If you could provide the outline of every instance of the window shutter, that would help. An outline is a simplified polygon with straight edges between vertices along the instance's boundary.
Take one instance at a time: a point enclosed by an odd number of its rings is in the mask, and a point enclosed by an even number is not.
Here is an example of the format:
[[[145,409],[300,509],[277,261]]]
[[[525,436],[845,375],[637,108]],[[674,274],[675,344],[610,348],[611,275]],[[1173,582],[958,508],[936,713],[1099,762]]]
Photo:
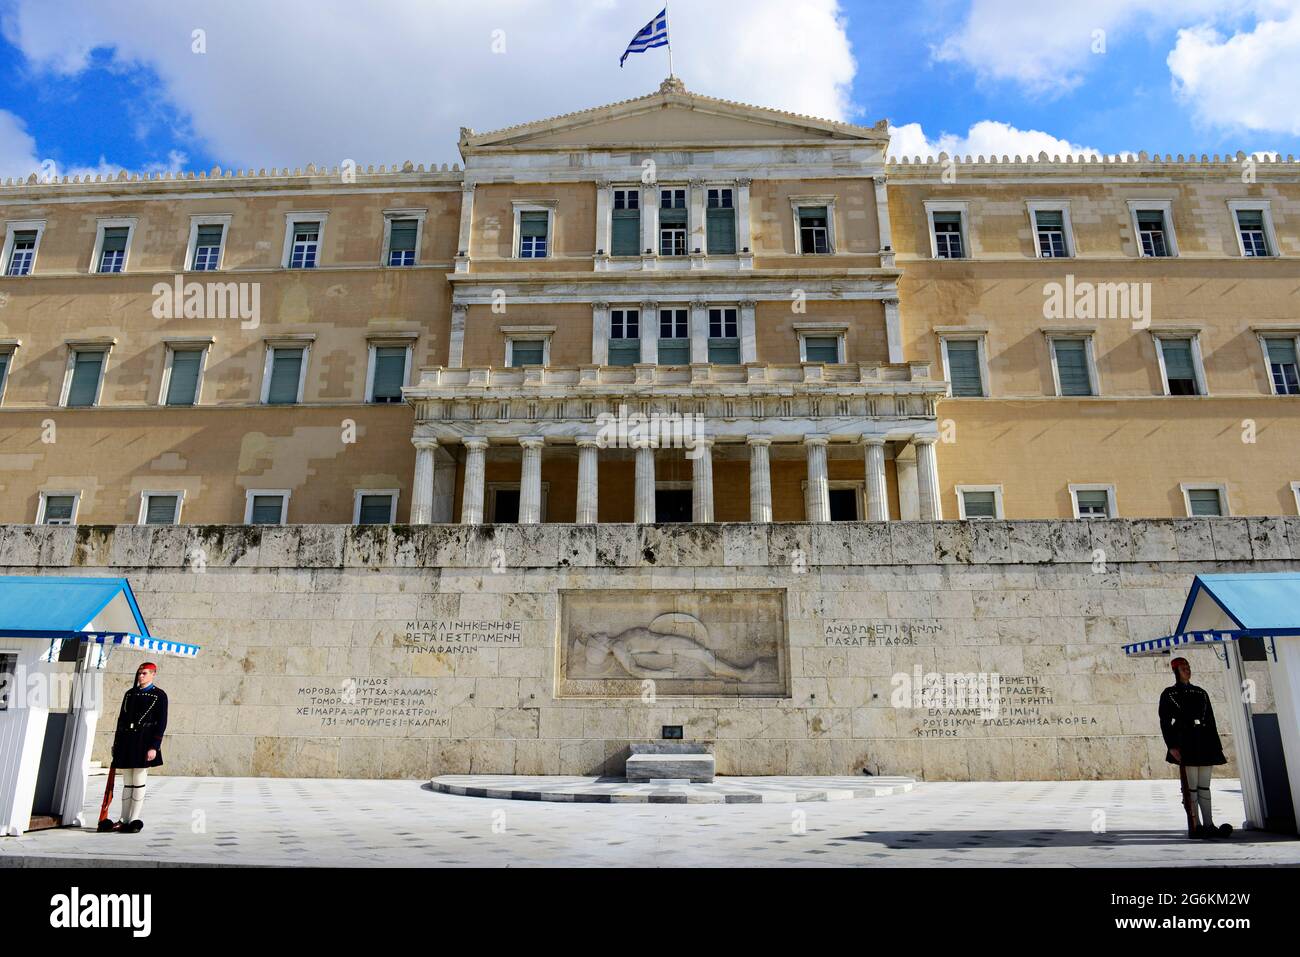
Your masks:
[[[1087,396],[1093,394],[1086,355],[1086,343],[1082,340],[1057,339],[1053,341],[1061,392],[1062,396]]]
[[[658,353],[657,360],[660,365],[685,365],[690,363],[690,344],[689,339],[659,339],[657,343]]]
[[[392,497],[388,495],[361,495],[358,523],[363,525],[382,524],[389,524],[392,514]]]
[[[713,364],[726,365],[739,365],[739,343],[737,338],[711,338],[708,343],[708,361]]]
[[[707,250],[710,255],[730,255],[736,253],[735,222],[734,210],[730,208],[708,208],[706,216],[706,230]]]
[[[947,343],[949,370],[953,396],[983,397],[984,393],[978,354],[978,342],[973,340],[952,340]]]
[[[963,491],[964,512],[966,519],[996,519],[996,508],[995,493],[991,491]]]
[[[815,207],[799,207],[799,217],[802,225],[811,226],[825,226],[827,219],[827,209],[823,206]]]
[[[640,215],[638,209],[621,209],[613,211],[611,249],[611,255],[618,256],[634,256],[639,253],[640,231]]]
[[[251,514],[252,524],[261,525],[274,525],[280,523],[283,509],[283,496],[255,495],[253,499],[252,516]]]
[[[513,340],[511,350],[511,367],[518,367],[528,365],[539,365],[543,364],[544,344],[541,340]]]
[[[838,339],[834,337],[816,337],[810,336],[805,338],[805,348],[806,362],[836,363],[840,361],[839,356]]]
[[[1104,490],[1079,490],[1075,493],[1080,513],[1085,515],[1091,512],[1098,512],[1103,515],[1109,515],[1109,506],[1108,493]]]
[[[196,403],[198,379],[202,355],[201,350],[178,350],[173,352],[166,405],[192,405]]]
[[[1161,345],[1167,376],[1170,380],[1177,379],[1195,380],[1195,372],[1192,357],[1191,344],[1189,340],[1161,340]]]
[[[685,227],[687,219],[687,210],[683,208],[666,208],[660,210],[660,225],[664,226]]]
[[[1286,338],[1267,339],[1266,343],[1270,362],[1274,364],[1288,364],[1295,365],[1297,361],[1297,355],[1294,339]],[[2,370],[0,370],[0,378],[2,378]]]
[[[197,230],[196,239],[196,247],[213,246],[220,246],[222,240],[223,226],[218,224],[214,225],[200,225]]]
[[[0,353],[0,392],[2,392],[4,385],[8,367],[12,353]]]
[[[1238,210],[1237,215],[1239,224],[1242,229],[1248,229],[1263,230],[1263,214],[1261,210]]]
[[[177,496],[169,495],[150,495],[147,501],[145,523],[151,525],[164,524],[174,524],[176,517]]]
[[[72,381],[70,386],[67,405],[71,407],[91,406],[95,403],[105,353],[97,352],[79,352],[75,355]]]
[[[1223,514],[1220,492],[1216,489],[1189,489],[1188,496],[1192,515],[1208,517],[1220,516]]]
[[[109,227],[104,230],[102,252],[112,252],[125,251],[129,232],[128,227]]]
[[[269,386],[267,400],[269,404],[295,404],[298,400],[298,389],[303,357],[303,349],[289,349],[275,348],[273,352],[271,381]]]
[[[1061,211],[1040,210],[1035,213],[1037,225],[1039,229],[1052,228],[1063,228],[1063,215]]]
[[[640,361],[640,339],[610,339],[608,353],[608,364],[612,366],[630,366]]]
[[[393,219],[390,225],[390,251],[414,251],[416,247],[416,241],[418,225],[418,221],[414,219]]]
[[[44,520],[46,524],[69,524],[72,518],[74,503],[74,496],[50,496],[46,498]]]
[[[546,237],[547,233],[548,213],[544,211],[525,211],[520,213],[520,229],[522,237]]]
[[[961,213],[954,211],[935,211],[933,214],[933,221],[936,226],[941,225],[951,225],[960,226],[961,218]]]
[[[402,387],[404,383],[407,351],[405,347],[378,347],[375,351],[375,363],[372,394],[373,401],[400,401]]]

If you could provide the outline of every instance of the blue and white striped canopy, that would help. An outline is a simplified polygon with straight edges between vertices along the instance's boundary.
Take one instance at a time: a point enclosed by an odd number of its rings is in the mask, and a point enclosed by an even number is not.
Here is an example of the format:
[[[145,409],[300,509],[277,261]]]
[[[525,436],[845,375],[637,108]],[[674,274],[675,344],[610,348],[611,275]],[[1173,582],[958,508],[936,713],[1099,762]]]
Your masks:
[[[1280,573],[1212,574],[1195,576],[1174,634],[1160,638],[1123,645],[1126,656],[1146,656],[1163,655],[1174,649],[1202,646],[1211,647],[1242,638],[1270,638],[1300,635],[1300,573],[1284,572]],[[1236,628],[1198,631],[1187,630],[1196,600],[1203,594],[1208,596]]]
[[[1177,634],[1122,646],[1126,656],[1160,655],[1170,651],[1188,646],[1213,645],[1235,640],[1243,635],[1239,632],[1208,631]]]
[[[146,636],[131,634],[81,634],[81,640],[97,644],[130,647],[161,655],[189,658],[196,658],[201,646]]]

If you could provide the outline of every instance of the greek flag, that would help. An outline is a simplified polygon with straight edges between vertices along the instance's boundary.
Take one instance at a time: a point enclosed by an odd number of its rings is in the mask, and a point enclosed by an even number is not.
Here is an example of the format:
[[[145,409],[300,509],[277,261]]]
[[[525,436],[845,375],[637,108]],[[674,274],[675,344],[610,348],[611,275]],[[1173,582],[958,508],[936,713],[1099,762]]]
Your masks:
[[[634,36],[620,60],[620,69],[630,54],[644,52],[649,49],[668,45],[668,29],[666,7]]]

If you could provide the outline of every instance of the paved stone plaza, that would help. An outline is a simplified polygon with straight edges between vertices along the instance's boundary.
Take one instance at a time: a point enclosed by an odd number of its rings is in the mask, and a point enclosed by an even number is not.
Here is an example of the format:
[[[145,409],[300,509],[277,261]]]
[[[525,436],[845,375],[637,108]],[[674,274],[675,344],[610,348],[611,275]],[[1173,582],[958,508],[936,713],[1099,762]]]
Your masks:
[[[31,866],[194,863],[222,865],[343,866],[1071,866],[1300,865],[1300,841],[1269,835],[1236,835],[1228,841],[1188,842],[1182,835],[1176,781],[920,783],[910,792],[886,797],[778,805],[563,804],[461,797],[435,793],[422,781],[163,777],[151,778],[146,830],[139,836],[67,828],[0,840],[0,865]],[[1243,808],[1236,780],[1214,781],[1216,817],[1236,825],[1242,820]],[[88,821],[97,818],[98,794],[87,806]],[[1104,818],[1104,833],[1092,830]]]

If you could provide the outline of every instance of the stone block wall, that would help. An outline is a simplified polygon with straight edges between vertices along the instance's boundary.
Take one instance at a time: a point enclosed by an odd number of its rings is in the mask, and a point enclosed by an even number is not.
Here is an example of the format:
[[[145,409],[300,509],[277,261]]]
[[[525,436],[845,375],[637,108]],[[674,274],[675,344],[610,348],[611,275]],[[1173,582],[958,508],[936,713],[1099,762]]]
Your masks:
[[[1300,519],[1244,519],[634,526],[0,526],[0,573],[128,577],[153,634],[204,646],[196,660],[162,659],[158,682],[171,698],[171,723],[164,750],[169,773],[253,776],[424,777],[437,773],[618,774],[630,743],[658,739],[664,725],[681,725],[686,739],[713,743],[719,774],[906,774],[932,780],[1143,778],[1169,775],[1155,717],[1157,694],[1170,680],[1164,659],[1126,660],[1120,645],[1172,631],[1194,573],[1300,569]],[[563,593],[611,589],[677,593],[775,589],[784,592],[785,692],[773,695],[557,697]],[[998,675],[1003,693],[996,718],[893,699],[918,672]],[[94,756],[106,762],[115,707],[140,656],[119,649],[109,662],[106,709]],[[1221,703],[1221,679],[1211,651],[1191,653],[1196,679]]]

